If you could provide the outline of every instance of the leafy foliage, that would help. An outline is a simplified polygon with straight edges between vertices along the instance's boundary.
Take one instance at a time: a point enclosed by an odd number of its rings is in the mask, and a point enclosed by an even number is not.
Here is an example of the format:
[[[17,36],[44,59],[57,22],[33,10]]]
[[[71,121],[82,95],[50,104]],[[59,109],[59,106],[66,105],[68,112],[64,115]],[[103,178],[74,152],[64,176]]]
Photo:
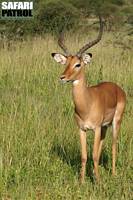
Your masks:
[[[87,20],[90,15],[96,15],[101,14],[105,20],[107,30],[111,30],[126,23],[133,25],[133,10],[132,1],[130,0],[74,0],[76,1],[70,0],[63,0],[65,1],[57,0],[48,0],[44,1],[38,0],[34,2],[34,17],[30,20],[0,20],[0,34],[5,37],[12,38],[21,37],[29,35],[37,35],[37,34],[41,35],[44,33],[57,33],[64,29],[68,30],[71,29],[75,29],[75,27],[78,27],[79,21],[81,22]]]
[[[69,29],[73,27],[76,22],[78,21],[78,17],[80,13],[79,12],[74,6],[68,3],[65,3],[61,1],[56,1],[58,2],[52,2],[48,3],[39,9],[39,13],[38,18],[39,22],[40,30],[42,30],[45,32],[58,32],[65,28],[65,29]]]

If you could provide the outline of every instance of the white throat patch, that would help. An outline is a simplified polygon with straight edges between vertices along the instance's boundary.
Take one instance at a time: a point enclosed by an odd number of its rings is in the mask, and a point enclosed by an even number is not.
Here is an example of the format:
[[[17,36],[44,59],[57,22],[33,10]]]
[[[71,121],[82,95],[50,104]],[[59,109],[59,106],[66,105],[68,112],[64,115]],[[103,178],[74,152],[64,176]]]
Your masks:
[[[74,82],[73,80],[73,85],[78,85],[79,81],[80,80],[75,80]]]

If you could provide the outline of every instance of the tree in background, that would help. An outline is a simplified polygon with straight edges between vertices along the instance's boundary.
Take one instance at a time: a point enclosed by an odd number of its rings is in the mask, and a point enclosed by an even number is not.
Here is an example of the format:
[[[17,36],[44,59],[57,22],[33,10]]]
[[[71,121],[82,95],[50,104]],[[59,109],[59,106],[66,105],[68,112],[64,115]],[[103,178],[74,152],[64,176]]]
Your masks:
[[[129,23],[131,31],[133,26],[133,4],[132,0],[74,0],[76,1],[70,0],[44,0],[46,1],[39,0],[34,1],[34,18],[27,20],[0,20],[0,30],[1,36],[11,38],[16,37],[23,37],[28,35],[32,36],[37,35],[42,35],[46,33],[59,33],[63,28],[67,30],[73,29],[83,22],[83,23],[89,19],[100,13],[103,17],[106,24],[106,28],[108,31],[115,30],[120,27]]]

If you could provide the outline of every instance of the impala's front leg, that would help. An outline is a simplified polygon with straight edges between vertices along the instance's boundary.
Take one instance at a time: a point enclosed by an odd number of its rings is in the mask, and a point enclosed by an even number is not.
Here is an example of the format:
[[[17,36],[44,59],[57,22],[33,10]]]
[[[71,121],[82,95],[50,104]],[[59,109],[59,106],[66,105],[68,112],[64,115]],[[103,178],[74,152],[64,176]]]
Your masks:
[[[80,175],[80,182],[83,183],[84,182],[84,178],[86,169],[87,156],[86,141],[86,132],[82,130],[80,130],[80,136],[81,150],[81,157],[82,165]]]
[[[101,136],[101,127],[97,127],[95,130],[94,142],[93,151],[93,157],[94,167],[94,171],[97,181],[99,181],[99,174],[98,170],[99,158],[99,148]]]

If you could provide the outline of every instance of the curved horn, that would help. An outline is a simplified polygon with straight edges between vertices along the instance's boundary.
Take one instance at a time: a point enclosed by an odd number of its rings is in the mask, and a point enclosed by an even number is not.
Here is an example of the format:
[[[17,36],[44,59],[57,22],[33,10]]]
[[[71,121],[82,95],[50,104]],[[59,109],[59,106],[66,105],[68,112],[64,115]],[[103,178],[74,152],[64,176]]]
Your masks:
[[[103,32],[103,22],[101,17],[99,14],[99,20],[100,26],[99,33],[97,39],[95,39],[95,40],[88,43],[81,48],[77,53],[78,56],[82,56],[80,55],[85,52],[88,48],[90,48],[96,44],[101,40]]]
[[[67,48],[63,42],[64,40],[64,35],[62,31],[59,37],[58,42],[58,43],[61,48],[65,53],[67,55],[69,55],[69,52]]]

